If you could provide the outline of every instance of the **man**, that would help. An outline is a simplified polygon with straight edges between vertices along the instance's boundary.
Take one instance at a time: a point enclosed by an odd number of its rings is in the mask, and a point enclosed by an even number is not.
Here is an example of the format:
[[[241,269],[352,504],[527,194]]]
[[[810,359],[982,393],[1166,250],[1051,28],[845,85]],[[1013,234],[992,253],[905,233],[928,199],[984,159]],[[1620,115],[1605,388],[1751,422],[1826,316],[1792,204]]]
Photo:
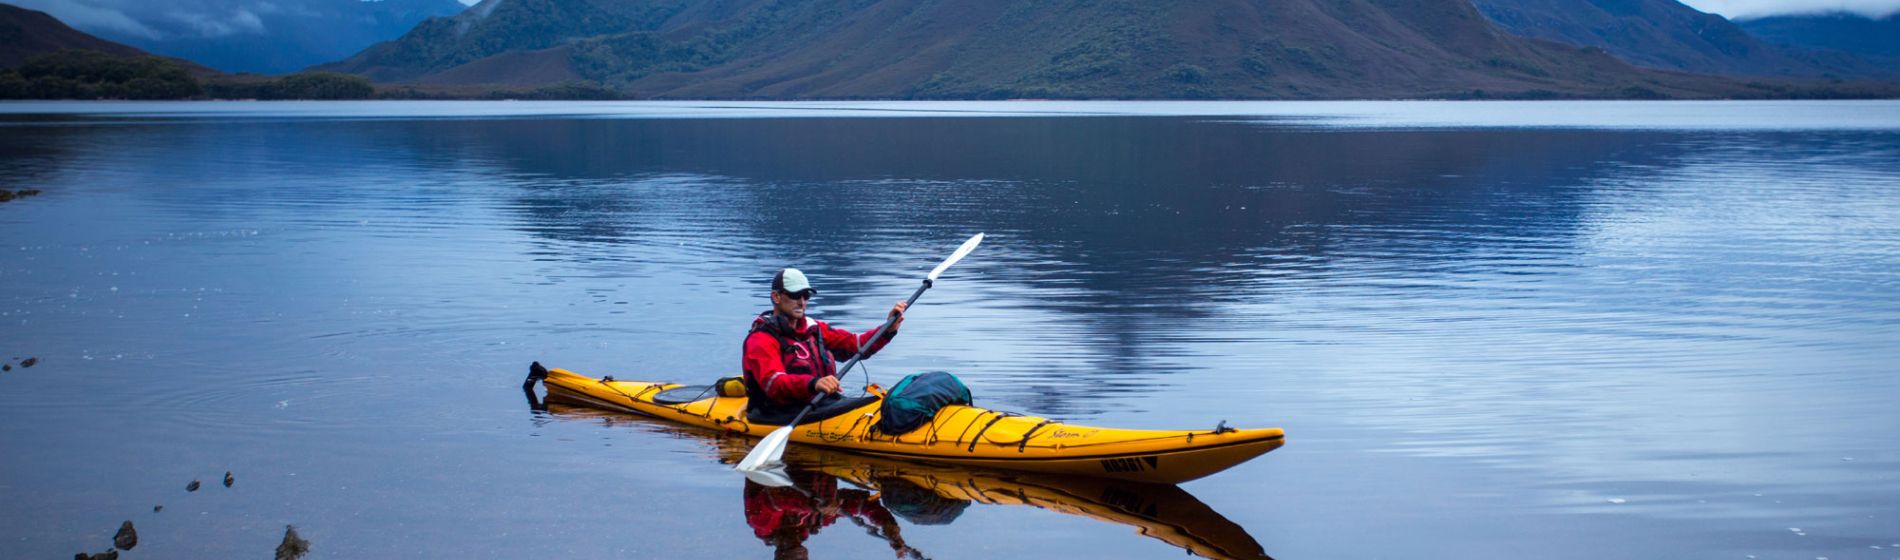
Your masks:
[[[863,350],[867,357],[879,350],[893,338],[901,325],[906,304],[900,301],[890,310],[891,325],[879,340],[871,341],[871,332],[858,335],[806,317],[808,301],[815,293],[805,275],[795,268],[785,268],[773,277],[771,294],[774,309],[762,313],[756,318],[745,341],[742,365],[748,396],[748,421],[769,424],[787,423],[818,393],[831,394],[821,406],[837,402],[841,387],[837,374],[838,361],[851,359]],[[807,417],[813,421],[827,416],[821,412]]]

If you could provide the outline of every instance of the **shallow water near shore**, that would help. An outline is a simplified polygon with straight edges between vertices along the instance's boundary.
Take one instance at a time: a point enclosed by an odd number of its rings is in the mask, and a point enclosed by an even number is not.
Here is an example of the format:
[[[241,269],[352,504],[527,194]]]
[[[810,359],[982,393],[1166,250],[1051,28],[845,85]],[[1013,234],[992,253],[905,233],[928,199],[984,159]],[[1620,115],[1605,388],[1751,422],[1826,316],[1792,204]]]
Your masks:
[[[983,405],[1093,425],[1139,428],[1285,427],[1287,446],[1177,490],[1065,485],[904,465],[866,467],[915,476],[889,490],[848,455],[802,454],[803,480],[895,515],[838,513],[800,543],[813,558],[1152,558],[1213,551],[1284,558],[1900,558],[1900,172],[1900,102],[1207,103],[671,103],[357,102],[351,103],[0,103],[0,190],[42,192],[0,204],[0,361],[0,557],[43,558],[107,550],[123,520],[136,523],[139,543],[122,558],[256,557],[271,553],[293,524],[314,557],[774,557],[775,547],[746,509],[763,495],[730,470],[735,441],[623,415],[538,405],[519,388],[530,361],[615,378],[702,383],[737,372],[739,345],[777,267],[800,266],[818,287],[815,316],[863,331],[969,234],[988,239],[922,298],[890,349],[868,363],[868,380],[890,385],[909,372],[954,371]],[[1050,501],[903,502],[926,478]]]

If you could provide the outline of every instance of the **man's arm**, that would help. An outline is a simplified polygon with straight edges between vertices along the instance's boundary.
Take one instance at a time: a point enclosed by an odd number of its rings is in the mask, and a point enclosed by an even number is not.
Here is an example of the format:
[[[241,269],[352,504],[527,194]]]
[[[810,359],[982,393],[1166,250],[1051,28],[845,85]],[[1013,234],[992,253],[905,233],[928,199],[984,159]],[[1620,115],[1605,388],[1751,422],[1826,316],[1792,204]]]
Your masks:
[[[898,302],[889,314],[894,320],[890,328],[886,329],[880,340],[872,341],[871,337],[876,331],[876,326],[861,334],[855,334],[845,330],[833,328],[824,323],[822,332],[827,348],[833,350],[835,356],[840,356],[840,359],[849,359],[857,354],[859,350],[868,346],[867,358],[880,350],[894,338],[903,320],[903,313],[906,307],[906,302]]]

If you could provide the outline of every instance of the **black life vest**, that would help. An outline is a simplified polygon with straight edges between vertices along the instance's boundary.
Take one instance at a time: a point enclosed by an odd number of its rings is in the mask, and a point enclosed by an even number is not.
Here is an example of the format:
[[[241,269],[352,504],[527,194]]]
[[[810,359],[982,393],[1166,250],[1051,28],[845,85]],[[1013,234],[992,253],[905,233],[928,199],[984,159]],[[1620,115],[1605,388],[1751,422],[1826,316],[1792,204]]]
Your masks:
[[[747,335],[748,340],[754,333],[766,332],[779,342],[783,371],[788,374],[809,375],[835,375],[836,369],[835,357],[823,346],[821,328],[818,334],[795,340],[788,338],[787,333],[795,334],[786,320],[772,311],[766,311],[755,320]],[[805,403],[776,403],[767,397],[763,386],[750,375],[741,375],[747,391],[747,416],[754,418],[765,418],[790,417],[802,409]]]

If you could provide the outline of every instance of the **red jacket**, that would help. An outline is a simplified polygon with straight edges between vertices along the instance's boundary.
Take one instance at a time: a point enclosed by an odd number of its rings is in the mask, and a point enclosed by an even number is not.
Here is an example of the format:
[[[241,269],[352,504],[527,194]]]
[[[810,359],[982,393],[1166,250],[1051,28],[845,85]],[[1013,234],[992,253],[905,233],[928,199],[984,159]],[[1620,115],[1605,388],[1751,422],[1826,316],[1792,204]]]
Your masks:
[[[836,375],[837,362],[851,359],[862,348],[869,345],[867,356],[879,350],[895,336],[895,331],[886,331],[884,336],[873,344],[870,338],[871,333],[855,334],[807,317],[802,328],[795,328],[787,332],[773,320],[773,313],[769,311],[755,319],[753,330],[745,340],[742,367],[743,374],[764,391],[769,400],[779,404],[803,404],[815,395],[814,385],[820,377]],[[817,339],[828,352],[828,356],[818,354]]]

